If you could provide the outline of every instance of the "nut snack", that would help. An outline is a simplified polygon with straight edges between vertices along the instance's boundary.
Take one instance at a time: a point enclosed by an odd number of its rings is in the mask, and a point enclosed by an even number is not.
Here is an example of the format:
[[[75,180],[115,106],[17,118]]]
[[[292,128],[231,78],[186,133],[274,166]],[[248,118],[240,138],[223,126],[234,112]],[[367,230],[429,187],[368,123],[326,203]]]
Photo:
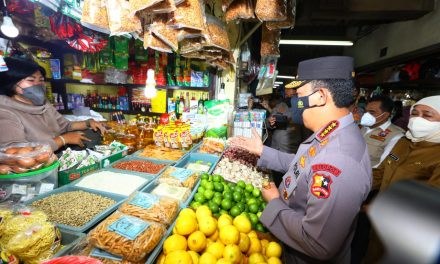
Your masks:
[[[251,0],[236,0],[227,9],[225,14],[226,22],[229,23],[232,21],[237,21],[237,24],[241,18],[244,20],[254,18],[254,8]]]
[[[134,16],[137,13],[135,12],[141,11],[148,8],[153,6],[165,0],[131,0],[129,1],[130,5],[130,15]]]
[[[109,34],[109,26],[107,10],[106,4],[107,0],[85,0],[84,3],[82,12],[81,23],[83,25],[94,30],[105,33]]]
[[[95,194],[83,191],[71,191],[69,192],[64,192],[51,195],[40,200],[35,201],[31,205],[47,214],[48,220],[52,222],[76,227],[80,227],[87,223],[100,213],[116,203],[115,200]]]
[[[287,19],[286,0],[257,0],[255,9],[255,13],[258,19],[262,21],[283,21]]]
[[[159,178],[157,183],[162,183],[167,184],[171,186],[186,187],[192,190],[196,182],[199,177],[197,173],[191,170],[174,167],[169,167],[169,168],[165,170]]]
[[[160,197],[156,195],[147,193],[140,192],[136,192],[124,203],[123,203],[119,209],[119,211],[130,216],[134,216],[146,221],[152,221],[162,223],[168,226],[170,225],[176,216],[179,208],[179,202],[178,200],[166,197]]]
[[[205,16],[203,8],[203,0],[187,0],[179,5],[178,5],[170,22],[170,25],[176,28],[187,28],[199,30],[203,30],[205,26]]]
[[[141,160],[129,160],[127,161],[122,161],[117,163],[113,165],[113,168],[124,170],[133,171],[152,174],[156,174],[160,172],[165,166],[164,164],[158,164],[153,162]]]
[[[261,49],[260,53],[262,57],[266,57],[270,56],[274,57],[278,57],[280,56],[279,43],[280,39],[281,31],[280,29],[271,30],[270,31],[264,23],[262,31],[262,36]]]
[[[172,48],[168,45],[162,40],[152,33],[151,29],[149,28],[145,30],[144,35],[144,49],[146,49],[150,48],[157,51],[169,53],[172,53]]]
[[[176,5],[174,0],[164,0],[150,7],[143,11],[146,11],[153,14],[161,14],[168,13],[172,12],[176,10]]]
[[[177,51],[178,47],[178,40],[179,30],[171,27],[166,24],[166,17],[162,16],[155,16],[154,22],[150,25],[150,29],[154,34],[156,36],[164,42],[175,51]]]
[[[169,160],[176,161],[180,159],[184,154],[184,152],[180,150],[163,147],[159,147],[155,145],[149,145],[144,148],[144,150],[138,155],[142,157],[152,158],[160,160]]]
[[[223,0],[221,1],[222,3],[222,11],[225,12],[231,4],[235,1],[235,2],[239,0]]]
[[[142,31],[142,27],[140,19],[136,16],[130,13],[130,2],[123,0],[107,0],[107,7],[110,12],[108,12],[108,19],[111,35],[121,35],[134,32],[138,32],[138,33]]]
[[[210,45],[220,48],[227,51],[230,51],[230,44],[228,34],[223,23],[218,19],[215,17],[208,15],[206,17],[206,22],[209,35]]]
[[[267,22],[267,27],[272,30],[277,29],[286,29],[293,28],[295,25],[296,5],[296,0],[287,0],[287,19],[283,21],[275,22]]]
[[[104,250],[112,254],[120,256],[129,261],[137,262],[145,259],[146,256],[155,248],[162,238],[166,231],[166,229],[164,225],[154,222],[147,222],[136,217],[126,215],[118,211],[116,211],[89,233],[89,241],[91,245]]]

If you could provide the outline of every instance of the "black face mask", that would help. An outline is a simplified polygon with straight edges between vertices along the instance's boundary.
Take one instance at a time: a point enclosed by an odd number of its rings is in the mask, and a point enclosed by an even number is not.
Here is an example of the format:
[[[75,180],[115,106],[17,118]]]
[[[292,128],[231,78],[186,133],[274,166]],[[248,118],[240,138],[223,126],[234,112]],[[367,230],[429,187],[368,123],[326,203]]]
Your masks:
[[[307,96],[300,97],[296,97],[296,96],[291,98],[291,99],[292,119],[293,123],[300,125],[304,125],[303,116],[303,112],[307,109],[312,107],[311,105],[310,107],[309,97],[313,95],[315,92]]]
[[[22,96],[30,100],[33,104],[33,105],[38,106],[44,105],[44,104],[46,100],[46,91],[44,86],[42,85],[36,85],[26,88],[22,88],[23,92]]]

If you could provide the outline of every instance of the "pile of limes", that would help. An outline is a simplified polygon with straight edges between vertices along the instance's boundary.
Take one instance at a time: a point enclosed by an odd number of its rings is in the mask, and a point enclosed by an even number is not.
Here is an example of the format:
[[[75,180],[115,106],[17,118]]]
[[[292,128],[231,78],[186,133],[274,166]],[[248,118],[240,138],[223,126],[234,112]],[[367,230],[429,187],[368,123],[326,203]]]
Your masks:
[[[278,264],[282,263],[280,259],[282,252],[282,246],[276,242],[271,242],[265,239],[260,240],[256,232],[252,230],[250,221],[245,215],[240,215],[233,218],[228,214],[221,215],[219,219],[214,218],[210,209],[206,206],[199,206],[196,211],[186,208],[181,211],[176,221],[172,234],[164,241],[163,250],[156,263],[161,264],[189,264],[193,263],[204,264],[248,263],[249,264],[263,263],[272,264]]]
[[[242,179],[235,184],[233,183],[227,183],[221,175],[213,175],[203,174],[201,177],[201,183],[190,205],[192,209],[196,209],[202,205],[207,205],[215,217],[219,217],[224,214],[228,214],[234,217],[243,214],[248,217],[251,222],[254,229],[261,232],[266,232],[263,226],[258,220],[266,205],[261,195],[261,191],[253,186],[252,184],[246,184]]]

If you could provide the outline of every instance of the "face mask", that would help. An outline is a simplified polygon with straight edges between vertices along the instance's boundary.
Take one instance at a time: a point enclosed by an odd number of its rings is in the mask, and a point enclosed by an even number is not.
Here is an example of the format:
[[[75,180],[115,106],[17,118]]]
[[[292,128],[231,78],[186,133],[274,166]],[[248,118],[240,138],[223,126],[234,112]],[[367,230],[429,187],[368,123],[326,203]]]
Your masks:
[[[292,119],[293,123],[300,125],[304,125],[303,118],[303,113],[306,109],[311,108],[310,104],[309,103],[309,97],[313,95],[315,93],[313,93],[308,96],[298,97],[292,97],[291,101],[292,113]]]
[[[46,99],[45,90],[44,86],[42,85],[36,85],[26,88],[22,88],[23,92],[22,96],[28,99],[36,106],[40,106],[44,104]]]
[[[440,131],[440,122],[435,122],[427,120],[421,117],[413,117],[409,119],[408,127],[409,131],[414,138],[423,139],[428,137]]]
[[[378,118],[384,114],[386,113],[383,113],[377,117],[375,117],[368,112],[366,112],[362,117],[360,123],[363,126],[369,127],[374,126],[377,122],[377,118]]]

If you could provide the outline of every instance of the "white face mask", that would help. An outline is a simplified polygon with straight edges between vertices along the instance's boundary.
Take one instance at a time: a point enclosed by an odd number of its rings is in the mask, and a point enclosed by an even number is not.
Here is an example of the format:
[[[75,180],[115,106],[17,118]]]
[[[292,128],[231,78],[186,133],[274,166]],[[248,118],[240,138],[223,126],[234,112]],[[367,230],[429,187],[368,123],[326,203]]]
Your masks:
[[[440,129],[440,122],[438,122],[430,121],[424,118],[420,117],[413,117],[409,119],[408,127],[409,131],[414,138],[423,140],[437,133],[439,133]]]
[[[378,116],[379,117],[374,117],[373,115],[368,112],[366,112],[362,117],[360,123],[360,125],[368,127],[374,126],[377,122],[377,118],[378,118],[384,114],[385,114],[385,112]]]

